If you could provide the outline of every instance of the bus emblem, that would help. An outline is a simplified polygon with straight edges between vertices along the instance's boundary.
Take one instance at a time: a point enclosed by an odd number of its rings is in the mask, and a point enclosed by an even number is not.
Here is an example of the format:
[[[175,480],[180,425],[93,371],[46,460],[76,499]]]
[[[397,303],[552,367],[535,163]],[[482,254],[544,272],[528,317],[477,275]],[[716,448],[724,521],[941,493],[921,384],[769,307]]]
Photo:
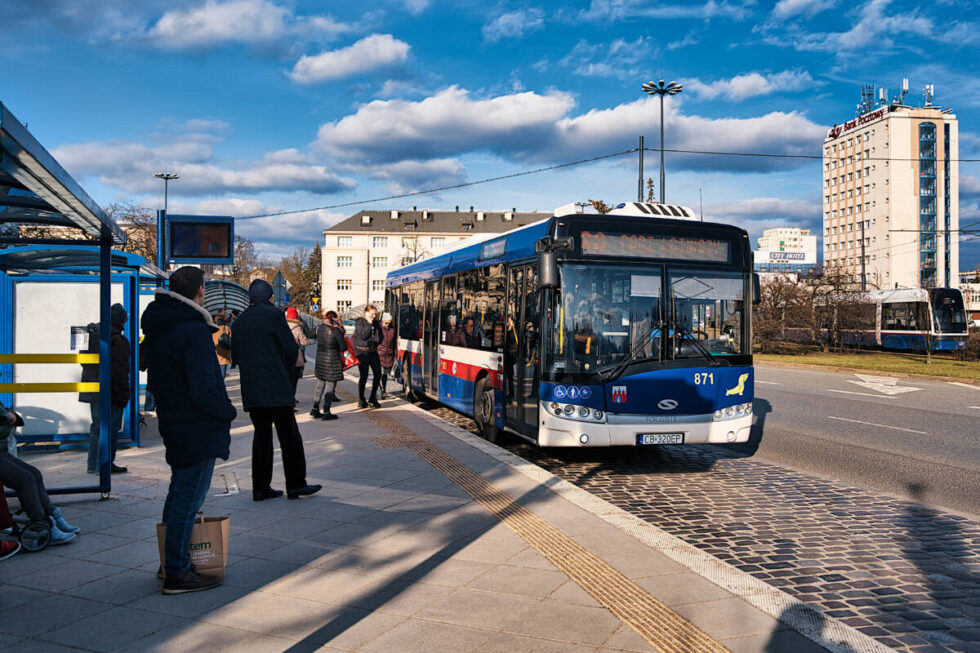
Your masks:
[[[745,386],[745,382],[749,379],[749,374],[740,374],[737,385],[731,389],[726,390],[726,396],[730,396],[735,395],[742,396],[744,392]]]
[[[567,395],[567,391],[564,385],[557,385],[554,389],[554,397],[557,399],[564,399]]]
[[[452,375],[455,376],[457,372],[457,363],[454,361],[452,365]]]
[[[627,386],[612,386],[612,402],[621,404],[626,402],[627,398]]]
[[[659,401],[657,405],[661,410],[672,410],[678,407],[678,403],[675,399],[664,399]]]

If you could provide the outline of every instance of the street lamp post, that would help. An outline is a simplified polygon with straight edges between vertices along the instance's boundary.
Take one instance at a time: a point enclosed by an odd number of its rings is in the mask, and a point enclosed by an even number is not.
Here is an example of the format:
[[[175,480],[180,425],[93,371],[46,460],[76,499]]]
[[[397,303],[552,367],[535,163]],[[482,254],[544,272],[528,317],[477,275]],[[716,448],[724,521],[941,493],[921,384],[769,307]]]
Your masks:
[[[653,95],[659,95],[660,99],[660,204],[665,203],[665,179],[664,156],[664,96],[678,94],[683,90],[682,85],[673,81],[666,83],[662,79],[657,82],[651,81],[643,84],[641,88],[646,93]]]
[[[180,179],[179,174],[168,172],[160,172],[153,174],[155,178],[164,179],[165,189],[164,208],[162,212],[158,211],[157,224],[157,264],[160,269],[166,270],[165,250],[165,240],[166,236],[165,231],[165,225],[168,203],[168,187],[169,181]]]

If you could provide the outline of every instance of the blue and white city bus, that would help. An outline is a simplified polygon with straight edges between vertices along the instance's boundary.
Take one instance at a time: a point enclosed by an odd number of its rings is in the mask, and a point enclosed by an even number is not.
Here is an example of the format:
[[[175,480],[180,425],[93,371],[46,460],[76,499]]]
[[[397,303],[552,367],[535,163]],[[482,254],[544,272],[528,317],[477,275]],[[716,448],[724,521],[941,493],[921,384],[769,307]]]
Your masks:
[[[397,317],[398,353],[410,397],[425,396],[472,416],[486,438],[495,440],[504,428],[542,446],[620,446],[748,442],[752,418],[753,376],[749,298],[758,295],[747,232],[731,225],[699,222],[689,208],[668,205],[627,203],[606,214],[584,214],[575,203],[558,209],[551,218],[392,271],[386,281],[388,310]]]

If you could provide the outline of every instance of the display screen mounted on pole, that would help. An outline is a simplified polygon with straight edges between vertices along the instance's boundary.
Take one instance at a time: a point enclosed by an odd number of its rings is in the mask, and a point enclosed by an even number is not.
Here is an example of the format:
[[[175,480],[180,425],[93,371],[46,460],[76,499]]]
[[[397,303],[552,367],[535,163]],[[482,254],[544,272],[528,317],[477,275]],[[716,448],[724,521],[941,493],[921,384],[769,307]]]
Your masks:
[[[234,218],[230,216],[179,215],[169,214],[166,218],[166,241],[168,261],[179,264],[203,264],[230,265],[234,263]]]

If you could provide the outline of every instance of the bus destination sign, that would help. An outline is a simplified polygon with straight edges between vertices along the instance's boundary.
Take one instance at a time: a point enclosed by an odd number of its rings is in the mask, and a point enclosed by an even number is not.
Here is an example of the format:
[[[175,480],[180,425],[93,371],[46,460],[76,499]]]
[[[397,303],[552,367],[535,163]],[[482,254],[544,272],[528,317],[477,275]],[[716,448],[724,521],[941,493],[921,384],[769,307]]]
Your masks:
[[[581,250],[583,255],[593,255],[702,261],[725,263],[729,262],[729,243],[723,240],[704,238],[599,232],[595,231],[582,231],[581,236]]]

